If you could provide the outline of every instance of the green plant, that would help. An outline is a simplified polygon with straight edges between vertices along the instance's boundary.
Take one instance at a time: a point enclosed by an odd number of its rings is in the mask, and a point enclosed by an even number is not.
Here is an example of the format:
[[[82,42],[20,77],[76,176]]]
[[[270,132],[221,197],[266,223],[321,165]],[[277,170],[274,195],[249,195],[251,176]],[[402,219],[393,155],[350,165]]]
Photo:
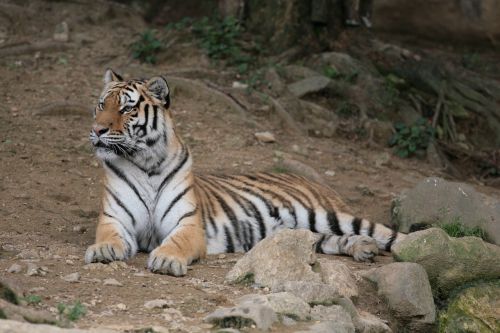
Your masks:
[[[323,74],[327,77],[331,79],[336,79],[342,76],[342,75],[335,67],[331,66],[326,66],[323,70]]]
[[[41,296],[35,295],[29,295],[24,298],[24,299],[29,305],[36,304],[37,304],[41,303],[42,299]]]
[[[177,22],[172,22],[168,24],[165,26],[165,30],[175,30],[179,31],[185,29],[193,23],[193,22],[192,18],[188,17],[186,17]]]
[[[156,30],[148,29],[140,35],[139,39],[131,45],[132,53],[133,58],[138,59],[143,62],[152,64],[156,63],[156,55],[162,48],[162,44],[158,38],[156,38]]]
[[[59,313],[60,316],[64,316],[65,317],[70,321],[75,321],[79,319],[85,315],[87,311],[84,305],[82,304],[78,301],[76,301],[73,306],[62,303],[57,304],[57,309]]]
[[[395,148],[395,154],[403,158],[410,157],[414,155],[418,155],[423,156],[429,144],[434,136],[434,130],[425,118],[419,118],[413,125],[409,126],[403,123],[396,123],[394,127],[396,131],[389,141],[388,145]]]
[[[486,232],[481,228],[477,226],[473,227],[468,226],[464,225],[458,218],[453,221],[449,223],[437,224],[436,226],[444,230],[449,236],[454,237],[476,236],[484,240],[487,238]]]
[[[223,18],[216,17],[212,18],[205,17],[193,24],[192,29],[195,36],[199,39],[201,47],[205,50],[207,54],[211,59],[218,60],[226,60],[230,66],[236,66],[240,73],[245,73],[249,70],[251,57],[242,50],[239,43],[243,30],[238,20],[231,16]]]

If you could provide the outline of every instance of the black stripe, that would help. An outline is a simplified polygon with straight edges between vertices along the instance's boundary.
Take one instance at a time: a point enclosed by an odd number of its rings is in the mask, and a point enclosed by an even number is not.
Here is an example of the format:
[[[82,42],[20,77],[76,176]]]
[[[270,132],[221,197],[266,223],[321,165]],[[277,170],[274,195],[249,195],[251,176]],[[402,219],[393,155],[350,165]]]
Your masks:
[[[218,233],[218,228],[213,219],[212,214],[216,214],[214,212],[215,209],[211,200],[207,199],[209,200],[203,200],[202,203],[204,203],[208,202],[208,206],[205,207],[204,208],[202,204],[202,213],[203,211],[202,217],[204,213],[206,219],[208,215],[208,220],[212,227],[214,231],[214,235]],[[197,182],[198,188],[200,190],[204,192],[204,198],[208,198],[210,194],[207,194],[207,190],[201,185],[201,182]]]
[[[181,154],[183,154],[183,156],[181,162],[167,175],[161,183],[158,189],[158,191],[159,195],[160,195],[165,185],[184,165],[187,161],[189,157],[189,154],[187,149],[183,146],[183,150]]]
[[[375,223],[374,223],[370,221],[369,222],[369,223],[368,236],[372,237],[374,232],[375,227]]]
[[[316,227],[316,215],[314,210],[310,208],[307,209],[308,213],[309,229],[313,232],[317,232]]]
[[[125,175],[124,173],[109,161],[105,159],[105,164],[121,179],[132,189],[142,203],[146,209],[147,210],[149,209],[148,208],[144,200],[135,186]]]
[[[344,235],[344,234],[340,227],[338,219],[335,212],[334,211],[330,211],[328,212],[327,213],[327,218],[331,232],[335,235],[339,235],[340,236]]]
[[[155,105],[153,105],[154,114],[153,115],[153,120],[152,127],[155,131],[157,129],[157,125],[158,111],[158,107]]]
[[[172,200],[162,216],[160,220],[160,221],[164,221],[163,220],[172,208],[187,192],[193,188],[190,186],[189,186],[186,188],[181,192]]]
[[[107,187],[106,186],[106,191],[112,196],[115,201],[126,213],[131,219],[132,221],[132,225],[135,226],[136,222],[135,218],[134,217],[131,212],[130,212],[119,198]]]
[[[316,253],[324,253],[322,249],[322,244],[326,237],[326,236],[327,235],[323,234],[316,244],[315,249]]]
[[[228,204],[224,201],[222,197],[218,195],[215,191],[207,187],[207,189],[211,191],[212,194],[219,204],[233,227],[235,232],[235,236],[239,238],[240,232],[239,223],[234,212]]]
[[[191,211],[186,213],[180,217],[177,223],[178,224],[180,224],[181,221],[186,218],[192,216],[196,214],[197,210],[197,208],[195,208],[195,209]]]
[[[392,234],[388,242],[385,247],[386,252],[387,251],[391,251],[391,247],[397,236],[397,231],[394,230],[393,229]]]
[[[155,137],[157,138],[147,138],[145,142],[148,147],[150,147],[157,143],[158,142],[160,137]]]
[[[234,244],[229,230],[225,225],[224,227],[224,231],[226,239],[226,252],[229,253],[234,253],[235,249],[234,248]]]
[[[356,217],[355,217],[352,222],[352,226],[353,232],[354,234],[358,235],[360,234],[360,230],[362,221],[360,218]]]

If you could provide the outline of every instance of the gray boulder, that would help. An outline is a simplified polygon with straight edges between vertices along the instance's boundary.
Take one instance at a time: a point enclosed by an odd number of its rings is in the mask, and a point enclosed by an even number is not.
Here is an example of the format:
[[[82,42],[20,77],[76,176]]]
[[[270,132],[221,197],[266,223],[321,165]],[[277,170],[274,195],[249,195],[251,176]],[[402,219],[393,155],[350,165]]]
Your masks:
[[[500,275],[500,247],[483,241],[476,237],[453,238],[448,236],[444,231],[438,228],[432,228],[427,230],[411,233],[403,240],[393,246],[392,251],[396,260],[417,263],[423,266],[426,271],[435,296],[442,298],[446,298],[452,290],[468,282],[481,279],[498,279]]]
[[[462,332],[493,333],[500,332],[500,279],[492,282],[484,283],[470,287],[462,291],[451,300],[446,310],[441,313],[439,320],[440,332],[447,333]]]
[[[278,293],[272,293],[266,296],[269,305],[276,313],[298,320],[308,320],[310,317],[310,313],[311,309],[308,303],[296,296],[290,293],[286,292],[282,292]]]
[[[266,238],[260,242],[240,259],[226,276],[226,282],[235,283],[251,279],[256,283],[263,286],[267,286],[277,291],[284,291],[282,287],[285,282],[290,281],[309,281],[312,283],[321,283],[321,276],[313,271],[311,265],[315,263],[316,256],[313,250],[318,237],[308,230],[296,230],[284,229],[271,236]]]
[[[285,291],[290,293],[300,298],[306,302],[310,304],[332,304],[332,302],[340,296],[339,292],[337,287],[330,285],[322,283],[309,282],[303,281],[286,281],[278,288],[272,290],[277,292],[281,291]]]
[[[342,262],[338,260],[319,259],[318,262],[320,266],[320,271],[321,277],[323,282],[329,285],[336,287],[340,296],[350,298],[354,297],[355,299],[359,293],[355,278],[353,274],[347,265]]]
[[[277,316],[274,310],[269,305],[266,297],[261,295],[246,295],[238,300],[236,306],[228,308],[220,308],[210,314],[204,318],[204,321],[212,323],[222,328],[240,328],[255,325],[258,329],[266,331],[271,327],[273,323],[277,321]]]
[[[330,79],[321,75],[309,77],[288,85],[288,90],[295,96],[299,98],[303,97],[309,94],[321,92],[328,87],[331,81]]]
[[[364,273],[364,277],[377,284],[378,292],[387,303],[393,314],[409,328],[413,331],[426,332],[431,328],[436,318],[435,306],[431,289],[426,272],[422,266],[414,263],[394,263],[377,268],[372,269]]]
[[[346,321],[336,321],[332,320],[330,321],[325,321],[317,323],[311,326],[308,330],[304,331],[299,331],[296,333],[354,333],[355,329],[352,322]]]
[[[491,197],[479,193],[471,186],[463,183],[449,182],[441,178],[432,177],[422,181],[413,188],[402,193],[398,198],[393,201],[392,214],[392,222],[398,226],[398,230],[405,233],[409,232],[414,226],[432,224],[446,224],[460,222],[469,227],[480,227],[486,232],[489,240],[496,244],[500,244],[500,202]]]

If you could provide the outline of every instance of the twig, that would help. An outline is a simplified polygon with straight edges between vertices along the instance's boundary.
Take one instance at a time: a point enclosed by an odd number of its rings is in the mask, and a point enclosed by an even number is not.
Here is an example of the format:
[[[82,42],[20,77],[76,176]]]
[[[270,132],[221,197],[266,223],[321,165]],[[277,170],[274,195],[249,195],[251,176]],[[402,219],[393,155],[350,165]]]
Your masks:
[[[0,57],[10,56],[14,55],[18,55],[34,53],[40,51],[48,52],[63,51],[71,47],[71,44],[60,42],[52,41],[47,41],[39,42],[31,44],[8,47],[0,49]]]

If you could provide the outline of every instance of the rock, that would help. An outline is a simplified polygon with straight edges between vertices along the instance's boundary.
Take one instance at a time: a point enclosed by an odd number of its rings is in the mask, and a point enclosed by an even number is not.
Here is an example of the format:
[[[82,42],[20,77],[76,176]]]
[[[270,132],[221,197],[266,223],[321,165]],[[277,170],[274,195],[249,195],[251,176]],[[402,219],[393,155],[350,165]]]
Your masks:
[[[397,261],[416,262],[425,268],[435,296],[446,298],[454,288],[472,281],[482,279],[497,279],[500,275],[500,247],[483,241],[476,237],[451,238],[442,229],[436,228],[410,233],[406,238],[392,247],[392,252]]]
[[[148,309],[161,308],[167,308],[171,302],[161,299],[154,299],[156,300],[151,300],[144,303],[144,307]]]
[[[394,129],[392,123],[388,121],[383,121],[371,119],[366,121],[364,125],[365,129],[369,134],[370,138],[375,142],[381,145],[385,146],[388,144],[394,133]]]
[[[293,82],[299,81],[303,79],[317,76],[321,76],[322,75],[318,72],[307,67],[296,65],[289,65],[282,68],[283,73],[286,79]]]
[[[276,141],[275,137],[272,133],[265,131],[267,132],[260,132],[254,133],[254,135],[259,142],[266,143],[272,143]]]
[[[362,75],[369,74],[374,75],[378,74],[375,68],[360,62],[360,61],[345,53],[335,52],[325,52],[320,54],[314,55],[309,62],[309,64],[312,68],[317,70],[323,72],[325,68],[329,67],[334,69],[338,72],[340,76],[347,77],[354,75]]]
[[[232,88],[239,89],[246,89],[248,88],[248,84],[243,83],[238,81],[234,81],[232,84]]]
[[[258,329],[266,331],[271,327],[273,323],[277,321],[277,316],[273,309],[267,304],[268,302],[266,297],[262,295],[246,295],[238,300],[238,304],[236,306],[229,308],[220,308],[205,317],[204,321],[212,323],[222,328],[230,327],[239,328],[255,325]]]
[[[103,328],[87,329],[79,329],[73,328],[69,329],[61,328],[53,325],[39,324],[34,324],[22,322],[11,320],[0,320],[0,332],[3,333],[28,332],[31,333],[118,333],[118,331]]]
[[[350,298],[358,296],[358,289],[355,278],[348,266],[342,262],[337,260],[319,259],[318,262],[320,265],[320,274],[323,282],[331,286],[335,286],[340,296]]]
[[[446,224],[460,222],[469,227],[481,227],[487,234],[488,239],[500,246],[500,202],[491,197],[479,193],[468,184],[456,182],[449,182],[441,178],[431,177],[420,182],[412,189],[406,191],[393,201],[392,214],[392,222],[398,226],[398,230],[405,233],[415,230],[419,225]]]
[[[367,333],[392,333],[392,331],[385,321],[367,312],[361,311],[359,314],[359,323],[361,327],[360,332]]]
[[[281,163],[284,168],[292,173],[297,174],[319,183],[324,183],[323,177],[312,167],[304,163],[297,160],[290,158],[286,153],[282,159]]]
[[[296,97],[300,98],[312,93],[316,93],[320,92],[325,89],[329,86],[331,80],[324,76],[320,75],[318,76],[310,77],[296,82],[288,85],[288,90]]]
[[[404,326],[414,331],[426,332],[429,331],[436,318],[436,312],[432,293],[426,272],[421,265],[413,263],[394,263],[370,270],[363,274],[364,277],[377,284],[378,294],[382,296],[395,316],[405,322],[409,322]]]
[[[43,266],[41,267],[38,266],[34,263],[30,262],[27,264],[27,268],[26,275],[29,276],[45,276],[48,272],[48,268]]]
[[[66,275],[62,279],[68,282],[75,283],[79,281],[80,279],[80,274],[77,272]]]
[[[82,233],[82,234],[86,232],[87,231],[87,227],[81,225],[77,225],[73,227],[73,231],[78,233]]]
[[[439,318],[439,331],[444,333],[465,332],[500,332],[500,280],[479,284],[461,291],[458,295],[451,300],[446,310],[442,312]]]
[[[312,305],[317,304],[332,304],[332,302],[340,296],[339,289],[334,286],[322,283],[313,282],[305,281],[285,281],[281,286],[273,288],[274,292],[285,291],[291,293],[296,296],[308,303]]]
[[[16,263],[15,263],[11,265],[7,270],[8,273],[20,273],[22,270],[22,266]]]
[[[69,40],[69,29],[68,24],[64,21],[62,22],[56,26],[55,31],[53,35],[53,39],[56,41],[61,42],[68,42]]]
[[[331,321],[350,322],[353,326],[351,317],[348,312],[346,312],[342,306],[338,305],[322,306],[324,305],[316,305],[311,310],[311,319],[318,321]]]
[[[297,333],[354,333],[355,331],[354,327],[352,323],[347,322],[331,321],[322,321],[324,322],[317,323],[313,325],[306,331],[297,331]]]
[[[241,258],[236,263],[229,273],[226,276],[226,281],[231,283],[246,282],[252,281],[260,285],[269,287],[273,289],[279,289],[287,281],[306,281],[321,283],[321,276],[317,273],[313,272],[311,265],[315,262],[316,256],[313,250],[318,237],[308,230],[298,230],[284,229],[271,236],[266,238],[261,241]]]
[[[329,177],[334,177],[336,173],[334,173],[336,172],[332,170],[328,170],[324,172],[325,175]]]
[[[308,320],[310,316],[310,306],[304,301],[300,298],[288,292],[282,292],[278,293],[272,293],[267,296],[268,303],[271,308],[277,313],[291,318],[297,320]]]
[[[285,91],[286,87],[285,83],[283,81],[275,68],[270,67],[265,71],[264,75],[264,79],[266,83],[266,87],[270,94],[274,96],[278,96],[280,95]]]
[[[115,308],[121,311],[125,311],[127,310],[127,306],[126,305],[122,303],[119,303],[115,305]]]
[[[108,278],[103,281],[104,286],[116,286],[120,287],[124,285],[118,281],[117,280],[112,278]]]

